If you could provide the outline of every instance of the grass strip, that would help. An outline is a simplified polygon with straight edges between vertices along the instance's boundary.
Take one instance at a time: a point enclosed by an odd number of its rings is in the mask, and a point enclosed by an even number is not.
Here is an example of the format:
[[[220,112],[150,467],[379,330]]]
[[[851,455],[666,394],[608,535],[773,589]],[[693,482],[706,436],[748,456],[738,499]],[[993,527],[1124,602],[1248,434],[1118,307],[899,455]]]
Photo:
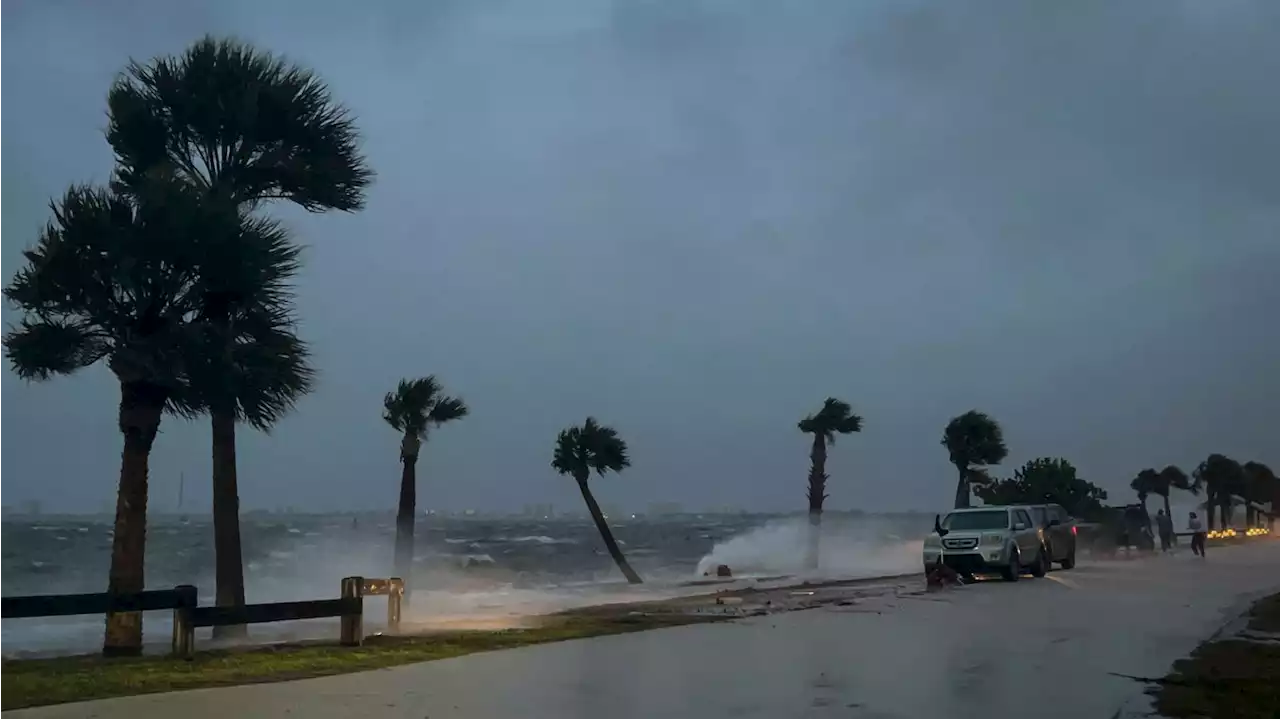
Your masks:
[[[1158,713],[1171,719],[1275,719],[1280,716],[1280,644],[1233,639],[1203,643],[1191,656],[1175,663],[1172,671],[1149,690]],[[1280,632],[1280,595],[1274,595],[1256,602],[1250,611],[1249,629],[1255,631]]]
[[[553,617],[537,628],[490,631],[453,631],[411,636],[372,636],[360,647],[342,647],[331,644],[304,643],[199,652],[189,662],[160,656],[104,659],[97,654],[41,659],[4,660],[0,674],[4,710],[122,696],[200,688],[270,682],[324,676],[455,657],[478,652],[514,648],[536,644],[725,620],[725,616],[651,615]]]

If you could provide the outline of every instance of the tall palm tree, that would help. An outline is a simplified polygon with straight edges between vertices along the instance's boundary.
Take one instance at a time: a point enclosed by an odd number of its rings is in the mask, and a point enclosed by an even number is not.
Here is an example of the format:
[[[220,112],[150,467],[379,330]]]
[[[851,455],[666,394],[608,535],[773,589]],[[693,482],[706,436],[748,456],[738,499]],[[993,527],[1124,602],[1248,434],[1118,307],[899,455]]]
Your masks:
[[[551,467],[561,474],[571,476],[576,482],[599,533],[608,551],[620,570],[631,584],[641,584],[642,579],[629,564],[616,541],[599,505],[592,494],[588,482],[593,471],[601,476],[611,471],[617,473],[630,466],[627,447],[614,428],[601,425],[592,417],[587,417],[582,425],[567,428],[558,433]]]
[[[987,478],[986,468],[991,465],[997,465],[1007,457],[1008,451],[1003,438],[1002,429],[996,420],[982,412],[972,410],[950,420],[945,429],[941,444],[948,449],[950,463],[956,467],[959,476],[955,497],[955,508],[967,508],[971,506],[971,485]]]
[[[191,408],[185,405],[187,363],[199,341],[190,319],[199,306],[197,283],[203,250],[199,243],[175,242],[174,237],[199,236],[198,228],[216,226],[219,216],[202,216],[198,201],[180,187],[169,183],[153,183],[131,195],[89,187],[73,187],[52,205],[53,219],[42,232],[35,246],[24,253],[25,263],[3,293],[23,316],[4,336],[4,346],[13,370],[22,378],[42,381],[105,362],[120,386],[118,424],[123,440],[108,583],[109,593],[133,593],[145,589],[145,557],[149,456],[165,410],[189,415]],[[102,652],[110,656],[142,653],[142,618],[137,612],[108,614]]]
[[[442,386],[433,375],[413,380],[401,379],[395,391],[385,394],[383,419],[401,435],[400,454],[402,469],[397,516],[394,561],[395,572],[405,581],[407,591],[411,576],[414,542],[416,507],[416,465],[423,442],[427,439],[429,430],[442,424],[466,417],[470,411],[461,399],[444,395]]]
[[[851,404],[835,398],[827,398],[818,412],[810,415],[799,421],[797,425],[801,432],[813,435],[810,455],[811,467],[808,477],[809,529],[806,563],[809,568],[817,568],[819,561],[820,528],[824,502],[827,497],[826,484],[829,477],[826,473],[827,445],[833,445],[837,434],[849,434],[861,432],[863,419],[852,412]]]
[[[217,602],[219,606],[241,606],[246,602],[240,536],[235,424],[242,421],[261,431],[269,431],[313,385],[314,372],[308,363],[309,349],[295,334],[291,280],[297,272],[299,249],[282,227],[273,220],[242,216],[237,234],[216,239],[219,252],[204,266],[198,287],[201,310],[197,317],[202,348],[189,364],[191,404],[212,417],[213,443],[213,516]],[[213,629],[215,637],[243,636],[247,631],[245,626],[221,626]]]
[[[132,61],[108,93],[108,139],[117,159],[115,186],[128,192],[160,174],[187,183],[202,193],[206,202],[233,213],[248,212],[271,200],[282,199],[312,212],[361,209],[373,174],[360,154],[358,133],[350,113],[334,101],[326,85],[310,71],[239,42],[204,37],[178,56],[159,57],[145,64]],[[232,396],[247,374],[245,368],[211,362],[206,405],[212,428],[217,605],[244,604],[244,580],[240,544],[235,447],[236,423],[242,419],[259,428],[268,427],[281,412],[273,410],[255,419],[244,411],[244,397]],[[229,272],[224,283],[210,281],[205,288],[201,320],[219,329],[207,333],[206,341],[222,341],[221,347],[210,348],[210,356],[230,360],[240,356],[238,319],[248,313],[283,316],[270,297],[246,294],[236,272]],[[284,374],[256,373],[252,383],[272,402],[286,408],[304,389],[303,375],[287,370],[297,363],[284,362]],[[291,344],[283,334],[276,339]]]

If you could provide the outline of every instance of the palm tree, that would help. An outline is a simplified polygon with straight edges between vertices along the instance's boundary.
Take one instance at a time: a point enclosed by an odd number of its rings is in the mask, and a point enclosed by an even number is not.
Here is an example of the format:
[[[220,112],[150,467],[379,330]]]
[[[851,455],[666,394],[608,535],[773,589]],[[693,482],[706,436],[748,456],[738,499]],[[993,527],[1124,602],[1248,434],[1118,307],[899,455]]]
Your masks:
[[[394,561],[395,572],[406,582],[406,593],[411,578],[416,514],[416,465],[422,444],[427,439],[429,430],[442,424],[466,417],[470,411],[461,399],[444,395],[442,386],[433,375],[413,380],[401,379],[395,391],[385,394],[383,419],[402,436],[400,446],[400,458],[402,469],[397,516]]]
[[[986,468],[991,465],[997,465],[1007,457],[1008,451],[1004,442],[1002,430],[998,422],[988,415],[976,410],[972,410],[950,420],[945,429],[941,444],[948,449],[950,462],[956,467],[959,476],[955,497],[955,508],[968,508],[971,504],[971,484],[987,477]]]
[[[283,199],[310,211],[359,210],[373,175],[360,153],[358,133],[350,113],[334,101],[326,85],[310,71],[242,43],[204,37],[178,56],[159,57],[146,64],[132,62],[108,92],[108,139],[117,159],[115,186],[128,193],[158,175],[186,182],[203,194],[206,202],[234,213],[247,212],[270,200]],[[255,369],[254,379],[246,384],[247,368],[210,362],[205,408],[211,419],[212,436],[217,605],[244,604],[244,577],[240,549],[235,444],[237,420],[265,430],[307,388],[309,371],[299,373],[297,347],[274,375]],[[219,329],[206,333],[206,341],[223,343],[210,349],[210,356],[230,361],[243,355],[242,332],[233,327],[248,313],[282,317],[289,313],[272,306],[272,297],[244,292],[243,276],[233,264],[223,280],[208,277],[201,320]],[[249,383],[275,408],[255,418],[245,411],[246,397],[234,395]],[[297,344],[287,331],[274,337],[284,345]]]
[[[178,185],[153,182],[131,195],[90,187],[72,187],[52,205],[53,219],[43,230],[35,247],[24,252],[25,263],[3,294],[23,315],[3,338],[9,361],[18,376],[31,380],[46,380],[104,362],[115,376],[121,393],[117,422],[123,441],[108,584],[110,593],[133,593],[145,589],[145,554],[149,456],[165,410],[189,415],[191,408],[185,405],[187,361],[198,344],[190,319],[200,303],[196,286],[203,248],[200,243],[174,242],[174,237],[202,237],[197,228],[217,226],[218,216],[203,216],[198,202]],[[102,652],[108,655],[140,654],[142,647],[142,620],[139,612],[108,614]]]
[[[1148,468],[1141,471],[1131,481],[1130,485],[1131,489],[1135,491],[1144,513],[1150,519],[1147,504],[1148,497],[1152,494],[1156,494],[1159,474],[1153,469]]]
[[[1159,471],[1150,481],[1149,488],[1150,493],[1160,496],[1163,501],[1163,507],[1166,515],[1172,518],[1170,502],[1171,490],[1192,491],[1192,485],[1186,474],[1178,466],[1170,465]]]
[[[1244,483],[1242,469],[1239,463],[1221,454],[1214,453],[1204,460],[1193,473],[1193,485],[1197,490],[1204,489],[1208,516],[1207,527],[1211,532],[1214,528],[1214,507],[1218,508],[1223,529],[1227,528],[1231,521],[1233,501],[1233,495],[1239,493]]]
[[[804,433],[813,435],[810,457],[811,467],[808,478],[809,525],[808,546],[806,561],[808,567],[817,568],[819,561],[820,528],[824,502],[827,497],[826,484],[828,477],[825,470],[828,444],[834,444],[836,435],[861,432],[863,419],[852,412],[850,404],[835,398],[827,398],[819,412],[809,415],[797,423],[798,428]]]
[[[576,482],[594,522],[611,556],[630,584],[639,584],[643,581],[627,561],[614,537],[603,513],[591,491],[588,483],[592,470],[601,476],[611,471],[618,473],[630,466],[627,447],[614,428],[601,425],[592,417],[587,417],[582,425],[565,428],[558,435],[551,465],[559,474],[571,476]]]
[[[1276,500],[1280,497],[1280,480],[1268,466],[1259,462],[1251,461],[1245,463],[1242,468],[1244,478],[1245,500],[1251,504],[1246,504],[1247,520],[1248,526],[1254,526],[1256,517],[1251,503],[1263,504],[1271,501],[1273,513],[1280,509]]]
[[[240,421],[265,432],[288,412],[299,398],[311,390],[315,373],[308,364],[309,348],[295,335],[290,281],[297,272],[299,249],[280,225],[272,220],[243,216],[237,234],[216,240],[220,251],[204,266],[198,287],[201,310],[198,316],[201,348],[189,365],[191,404],[212,417],[213,455],[213,515],[215,554],[216,601],[219,606],[241,606],[246,602],[240,536],[235,424]],[[214,627],[214,637],[243,636],[247,630],[243,625]]]

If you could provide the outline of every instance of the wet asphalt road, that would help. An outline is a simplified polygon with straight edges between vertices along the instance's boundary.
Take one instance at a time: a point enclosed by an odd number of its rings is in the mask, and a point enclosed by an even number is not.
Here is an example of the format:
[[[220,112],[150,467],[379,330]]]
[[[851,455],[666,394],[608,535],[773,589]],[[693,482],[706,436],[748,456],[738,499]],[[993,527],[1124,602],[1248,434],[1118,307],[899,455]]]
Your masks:
[[[1206,563],[1188,555],[1090,564],[1013,584],[988,582],[942,593],[909,595],[892,591],[847,605],[753,618],[725,625],[687,627],[533,647],[365,673],[278,684],[195,691],[13,712],[12,717],[131,719],[154,717],[193,719],[299,716],[314,719],[334,717],[520,719],[787,717],[1018,717],[1086,719],[1144,715],[1143,685],[1117,675],[1156,676],[1243,610],[1255,596],[1280,590],[1280,540],[1265,540],[1249,546],[1215,549]]]

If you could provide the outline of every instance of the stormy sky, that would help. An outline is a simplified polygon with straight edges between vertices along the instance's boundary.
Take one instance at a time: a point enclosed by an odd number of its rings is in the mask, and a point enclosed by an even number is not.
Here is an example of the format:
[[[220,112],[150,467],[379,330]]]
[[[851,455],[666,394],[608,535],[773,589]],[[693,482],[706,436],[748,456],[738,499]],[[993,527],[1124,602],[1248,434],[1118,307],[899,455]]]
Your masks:
[[[362,214],[311,216],[276,206],[309,248],[299,286],[302,334],[314,344],[320,386],[269,435],[241,431],[240,474],[243,507],[392,508],[398,488],[397,435],[380,421],[381,396],[401,377],[434,373],[472,406],[472,416],[433,434],[420,461],[419,507],[513,509],[537,501],[578,509],[576,490],[548,468],[556,430],[594,413],[631,443],[634,468],[597,483],[602,502],[641,509],[650,501],[777,510],[803,508],[808,445],[794,423],[831,394],[849,400],[866,419],[863,434],[840,439],[830,460],[830,508],[933,509],[951,500],[954,478],[938,439],[948,418],[976,406],[1001,420],[1012,452],[1005,471],[1036,455],[1064,456],[1117,496],[1140,468],[1174,463],[1190,469],[1211,451],[1280,465],[1280,84],[1280,4],[1272,0],[1001,2],[667,0],[187,1],[8,0],[3,7],[3,273],[7,282],[47,214],[46,201],[70,183],[105,180],[112,161],[103,137],[106,88],[128,59],[177,52],[203,33],[232,34],[315,68],[357,115],[378,180]],[[38,385],[3,374],[3,503],[42,500],[47,511],[109,508],[118,476],[117,388],[103,366]],[[183,473],[190,510],[209,506],[209,424],[166,419],[152,458],[152,508],[172,510]]]

